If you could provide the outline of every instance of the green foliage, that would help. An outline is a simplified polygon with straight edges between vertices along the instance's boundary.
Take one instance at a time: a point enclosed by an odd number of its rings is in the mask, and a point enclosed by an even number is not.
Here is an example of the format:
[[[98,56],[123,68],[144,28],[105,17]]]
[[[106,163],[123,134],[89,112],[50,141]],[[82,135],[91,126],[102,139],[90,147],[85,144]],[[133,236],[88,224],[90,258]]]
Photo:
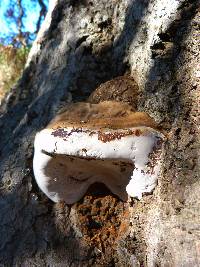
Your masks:
[[[5,46],[0,44],[0,99],[4,96],[7,91],[15,84],[20,77],[24,68],[28,54],[30,50],[30,48],[29,47],[25,47],[15,48],[15,47],[11,45]]]

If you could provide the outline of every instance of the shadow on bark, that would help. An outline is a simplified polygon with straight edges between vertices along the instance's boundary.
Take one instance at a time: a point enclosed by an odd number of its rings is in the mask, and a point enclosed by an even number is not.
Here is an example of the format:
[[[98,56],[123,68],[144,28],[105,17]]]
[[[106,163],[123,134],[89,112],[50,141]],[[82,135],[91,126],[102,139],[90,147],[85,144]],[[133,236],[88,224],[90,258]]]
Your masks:
[[[176,78],[178,64],[177,61],[178,57],[184,56],[184,50],[186,50],[186,47],[184,47],[184,41],[188,35],[188,29],[192,20],[196,14],[198,10],[198,1],[185,1],[178,9],[178,11],[181,10],[179,17],[169,25],[168,29],[164,32],[159,32],[160,41],[151,47],[152,51],[152,57],[154,60],[154,66],[150,69],[149,74],[147,78],[145,89],[145,93],[144,98],[149,98],[147,97],[159,90],[162,92],[162,88],[157,83],[156,86],[152,86],[152,84],[157,78],[159,75],[162,78],[160,83],[163,87],[164,82],[167,82],[166,88],[171,85],[173,80],[173,87],[166,92],[166,96],[164,99],[164,103],[160,103],[167,107],[167,113],[170,114],[170,118],[165,115],[165,120],[171,123],[176,119],[184,108],[184,104],[182,102],[181,86],[178,86],[177,77]],[[186,116],[189,115],[185,111]],[[162,105],[159,109],[162,110]]]
[[[155,108],[158,113],[162,114],[161,126],[164,126],[165,130],[170,132],[170,136],[165,146],[165,154],[163,174],[159,181],[160,189],[155,203],[159,210],[159,214],[157,219],[160,223],[153,225],[154,218],[149,218],[152,231],[156,231],[152,235],[160,240],[156,245],[156,250],[153,243],[148,250],[155,256],[148,255],[150,265],[153,261],[156,266],[162,266],[163,264],[180,265],[181,262],[189,266],[197,264],[198,258],[195,253],[195,249],[191,247],[191,252],[186,256],[182,250],[189,239],[186,231],[182,242],[177,234],[177,244],[183,242],[183,246],[177,247],[173,250],[173,238],[176,228],[181,227],[186,229],[191,228],[189,217],[185,207],[189,207],[194,208],[190,202],[192,198],[188,194],[188,188],[192,188],[192,185],[196,183],[198,179],[198,169],[197,165],[198,155],[195,146],[198,142],[198,138],[195,124],[191,119],[190,115],[193,104],[193,99],[189,96],[192,89],[190,70],[184,69],[184,65],[189,66],[187,55],[190,50],[185,42],[190,34],[190,27],[195,27],[194,18],[198,11],[199,5],[199,1],[184,1],[178,10],[180,14],[176,20],[171,23],[166,31],[159,33],[160,42],[152,46],[152,58],[154,58],[154,64],[149,73],[142,99],[144,106],[152,98],[156,99],[156,96],[162,97],[162,101],[158,100]],[[159,228],[161,232],[158,235],[156,232]],[[195,230],[189,233],[195,235]],[[198,216],[193,219],[194,224]],[[158,224],[163,224],[160,229]],[[194,162],[191,165],[190,161]]]
[[[198,178],[194,176],[184,177],[184,174],[180,177],[175,174],[175,170],[177,170],[176,162],[182,160],[182,167],[187,169],[188,163],[187,157],[183,157],[180,152],[181,146],[182,146],[179,140],[183,137],[184,131],[180,129],[190,121],[189,117],[192,106],[192,100],[189,94],[190,91],[186,88],[186,84],[183,84],[180,76],[184,77],[189,73],[180,72],[179,68],[182,67],[181,63],[184,59],[187,48],[184,42],[188,37],[190,25],[198,10],[199,5],[199,1],[185,1],[179,8],[180,14],[178,18],[170,24],[167,30],[159,33],[160,42],[151,47],[152,51],[152,58],[154,58],[154,64],[149,73],[145,87],[143,99],[149,99],[155,92],[163,96],[162,101],[157,101],[157,109],[162,114],[164,110],[162,125],[163,124],[167,131],[171,130],[172,125],[176,127],[176,130],[174,134],[174,140],[169,140],[166,145],[166,153],[164,162],[169,162],[170,166],[165,166],[165,171],[174,170],[174,181],[172,181],[175,190],[184,192],[185,186],[196,182]],[[197,141],[197,133],[195,130],[195,125],[191,123],[191,125],[186,126],[191,128],[191,133],[194,137],[193,141]],[[152,85],[158,76],[161,77],[160,82]],[[195,155],[191,153],[191,157],[198,159],[197,150]],[[183,153],[187,154],[188,147],[185,147]],[[174,147],[169,144],[173,142]],[[178,169],[177,173],[181,171]],[[173,159],[172,161],[168,159]]]

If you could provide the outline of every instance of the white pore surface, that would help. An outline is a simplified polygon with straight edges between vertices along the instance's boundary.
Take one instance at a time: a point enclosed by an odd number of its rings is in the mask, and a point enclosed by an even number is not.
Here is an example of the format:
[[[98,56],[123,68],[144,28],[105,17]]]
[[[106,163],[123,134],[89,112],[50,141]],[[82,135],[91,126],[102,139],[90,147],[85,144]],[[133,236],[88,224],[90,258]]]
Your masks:
[[[98,139],[98,133],[92,133],[90,136],[90,132],[79,131],[75,132],[72,128],[64,128],[65,132],[70,134],[66,137],[56,137],[52,134],[56,130],[49,129],[45,129],[38,133],[35,139],[35,151],[33,163],[34,172],[37,183],[43,192],[51,199],[56,202],[60,200],[56,192],[49,192],[48,187],[48,182],[49,178],[44,174],[44,169],[52,157],[42,152],[44,151],[49,153],[90,158],[105,159],[123,159],[130,160],[134,163],[135,167],[129,183],[126,188],[127,194],[133,197],[141,198],[143,193],[152,191],[156,185],[158,173],[159,173],[159,161],[157,161],[153,174],[149,174],[149,170],[147,164],[149,161],[149,155],[152,151],[156,141],[157,141],[157,137],[160,137],[159,133],[150,129],[143,135],[138,136],[132,135],[128,135],[120,138],[105,142]],[[117,132],[123,132],[126,130],[117,130]],[[110,129],[107,133],[111,133]],[[146,126],[145,129],[149,129]],[[112,131],[116,133],[116,130]],[[136,130],[137,128],[131,129]],[[137,129],[141,129],[141,127]]]

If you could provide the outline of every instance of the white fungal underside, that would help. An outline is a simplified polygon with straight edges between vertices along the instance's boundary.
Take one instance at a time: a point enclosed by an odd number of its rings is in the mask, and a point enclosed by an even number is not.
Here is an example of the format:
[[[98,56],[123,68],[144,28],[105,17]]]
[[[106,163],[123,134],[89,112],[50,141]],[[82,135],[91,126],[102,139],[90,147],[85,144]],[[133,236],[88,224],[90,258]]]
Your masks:
[[[147,127],[141,127],[146,130],[144,135],[137,136],[133,134],[122,136],[109,141],[102,141],[99,137],[99,132],[86,129],[79,129],[75,132],[74,128],[64,128],[62,136],[56,136],[56,131],[51,129],[44,129],[36,135],[35,142],[35,151],[33,164],[35,177],[38,184],[42,191],[51,199],[56,202],[63,200],[70,204],[77,201],[83,196],[90,184],[97,182],[103,182],[113,193],[124,199],[124,192],[119,192],[125,190],[132,197],[141,198],[143,193],[151,192],[155,188],[157,181],[157,177],[159,173],[160,160],[159,156],[155,159],[153,168],[148,166],[151,154],[155,148],[157,141],[161,137],[159,133]],[[116,133],[127,133],[127,130],[121,129],[116,130],[104,130],[103,134]],[[117,165],[122,164],[127,170],[122,172]],[[64,165],[63,170],[59,169],[58,165],[62,166],[61,161],[66,161]],[[141,131],[141,128],[132,128],[133,132],[137,129]],[[129,165],[133,163],[131,168]],[[160,152],[157,154],[160,156]]]

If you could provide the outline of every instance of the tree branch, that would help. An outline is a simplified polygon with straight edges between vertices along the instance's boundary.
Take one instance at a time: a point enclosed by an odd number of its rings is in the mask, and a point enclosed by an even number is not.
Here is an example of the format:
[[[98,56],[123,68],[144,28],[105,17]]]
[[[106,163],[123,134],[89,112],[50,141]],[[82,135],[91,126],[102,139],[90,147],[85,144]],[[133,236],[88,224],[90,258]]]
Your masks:
[[[47,12],[47,9],[45,4],[43,0],[38,0],[38,2],[40,6],[41,10],[40,8],[40,14],[36,25],[36,29],[35,33],[37,34],[40,28],[42,20],[42,18],[44,18]]]

